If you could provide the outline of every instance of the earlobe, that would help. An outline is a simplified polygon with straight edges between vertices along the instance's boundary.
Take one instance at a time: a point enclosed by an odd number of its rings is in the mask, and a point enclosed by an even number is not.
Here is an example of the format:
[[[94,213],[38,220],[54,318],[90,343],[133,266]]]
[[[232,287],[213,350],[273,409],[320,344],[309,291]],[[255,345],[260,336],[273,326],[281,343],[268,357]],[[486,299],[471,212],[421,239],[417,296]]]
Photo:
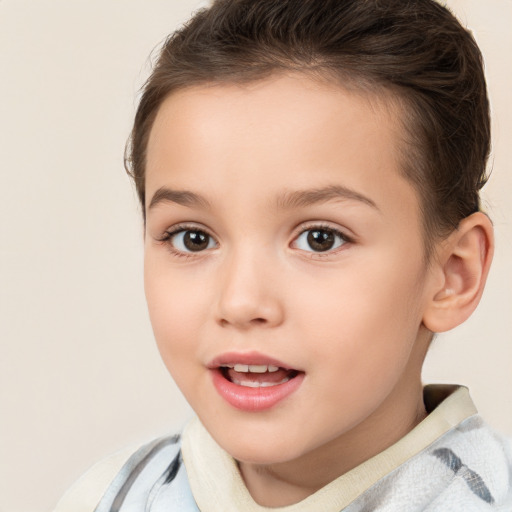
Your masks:
[[[478,304],[482,295],[492,259],[494,244],[493,229],[489,218],[481,212],[477,212],[462,220],[457,228],[440,246],[435,265],[437,273],[441,275],[441,279],[437,279],[423,317],[423,323],[431,332],[442,332],[447,331],[464,322],[472,313]]]

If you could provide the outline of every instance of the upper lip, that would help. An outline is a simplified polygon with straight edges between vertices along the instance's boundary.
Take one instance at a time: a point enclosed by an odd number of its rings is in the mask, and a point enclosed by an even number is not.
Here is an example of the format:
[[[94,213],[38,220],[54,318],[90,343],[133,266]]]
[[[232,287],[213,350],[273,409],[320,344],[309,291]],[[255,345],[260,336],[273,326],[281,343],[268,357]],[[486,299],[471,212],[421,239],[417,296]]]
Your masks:
[[[299,370],[279,360],[261,353],[252,351],[253,352],[228,352],[221,354],[210,361],[207,366],[210,370],[221,366],[238,364],[253,365],[270,365],[279,367],[288,370]]]

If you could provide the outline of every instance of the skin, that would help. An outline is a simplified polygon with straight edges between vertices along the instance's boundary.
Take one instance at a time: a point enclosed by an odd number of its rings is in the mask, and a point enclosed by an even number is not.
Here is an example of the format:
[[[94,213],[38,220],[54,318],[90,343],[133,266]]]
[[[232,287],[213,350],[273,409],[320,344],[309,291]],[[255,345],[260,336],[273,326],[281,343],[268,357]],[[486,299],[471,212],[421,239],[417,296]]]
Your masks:
[[[422,322],[436,289],[442,285],[438,266],[425,264],[422,226],[417,193],[400,173],[399,146],[401,135],[398,113],[378,99],[299,76],[287,75],[241,86],[229,85],[190,88],[170,95],[160,107],[148,143],[146,187],[145,288],[152,325],[161,356],[184,395],[214,439],[239,462],[240,471],[254,500],[267,507],[294,504],[400,439],[426,416],[422,398],[421,368],[431,335]],[[215,390],[207,364],[222,353],[257,351],[304,372],[304,380],[296,391],[270,409],[258,412],[241,411],[226,402]],[[336,238],[337,247],[321,253],[311,250],[303,233],[317,226],[342,232],[346,240]],[[188,253],[179,236],[164,238],[175,227],[205,232],[210,238],[205,250]],[[284,200],[296,192],[337,187],[352,193],[319,197],[315,202]],[[191,195],[174,194],[149,205],[161,188],[191,192],[203,199],[191,202]]]

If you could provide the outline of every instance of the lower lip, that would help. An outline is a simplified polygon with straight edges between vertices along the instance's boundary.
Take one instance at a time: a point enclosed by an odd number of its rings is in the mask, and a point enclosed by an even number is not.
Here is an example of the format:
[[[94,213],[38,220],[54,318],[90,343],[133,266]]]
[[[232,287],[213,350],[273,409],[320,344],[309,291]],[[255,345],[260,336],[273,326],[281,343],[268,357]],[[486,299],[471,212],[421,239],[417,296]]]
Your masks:
[[[274,386],[254,388],[238,385],[233,383],[224,377],[222,373],[219,369],[212,369],[212,374],[214,386],[219,394],[223,398],[232,406],[243,411],[256,412],[270,409],[293,393],[301,384],[304,378],[304,373],[300,373],[286,382]]]

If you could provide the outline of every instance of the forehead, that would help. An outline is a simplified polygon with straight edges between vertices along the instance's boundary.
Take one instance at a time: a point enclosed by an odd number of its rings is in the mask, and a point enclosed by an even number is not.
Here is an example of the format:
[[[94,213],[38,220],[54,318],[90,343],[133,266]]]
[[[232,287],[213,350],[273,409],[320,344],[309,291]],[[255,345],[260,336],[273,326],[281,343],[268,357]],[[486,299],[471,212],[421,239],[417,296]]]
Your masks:
[[[169,96],[159,109],[148,142],[146,173],[147,203],[159,187],[169,186],[175,189],[199,189],[207,194],[225,197],[230,194],[240,197],[278,193],[284,190],[339,185],[355,190],[380,202],[385,195],[387,201],[398,201],[405,192],[417,207],[415,193],[400,173],[400,148],[402,132],[398,111],[383,96],[366,92],[349,91],[339,85],[307,79],[302,75],[283,75],[243,85],[225,84],[184,89]]]

